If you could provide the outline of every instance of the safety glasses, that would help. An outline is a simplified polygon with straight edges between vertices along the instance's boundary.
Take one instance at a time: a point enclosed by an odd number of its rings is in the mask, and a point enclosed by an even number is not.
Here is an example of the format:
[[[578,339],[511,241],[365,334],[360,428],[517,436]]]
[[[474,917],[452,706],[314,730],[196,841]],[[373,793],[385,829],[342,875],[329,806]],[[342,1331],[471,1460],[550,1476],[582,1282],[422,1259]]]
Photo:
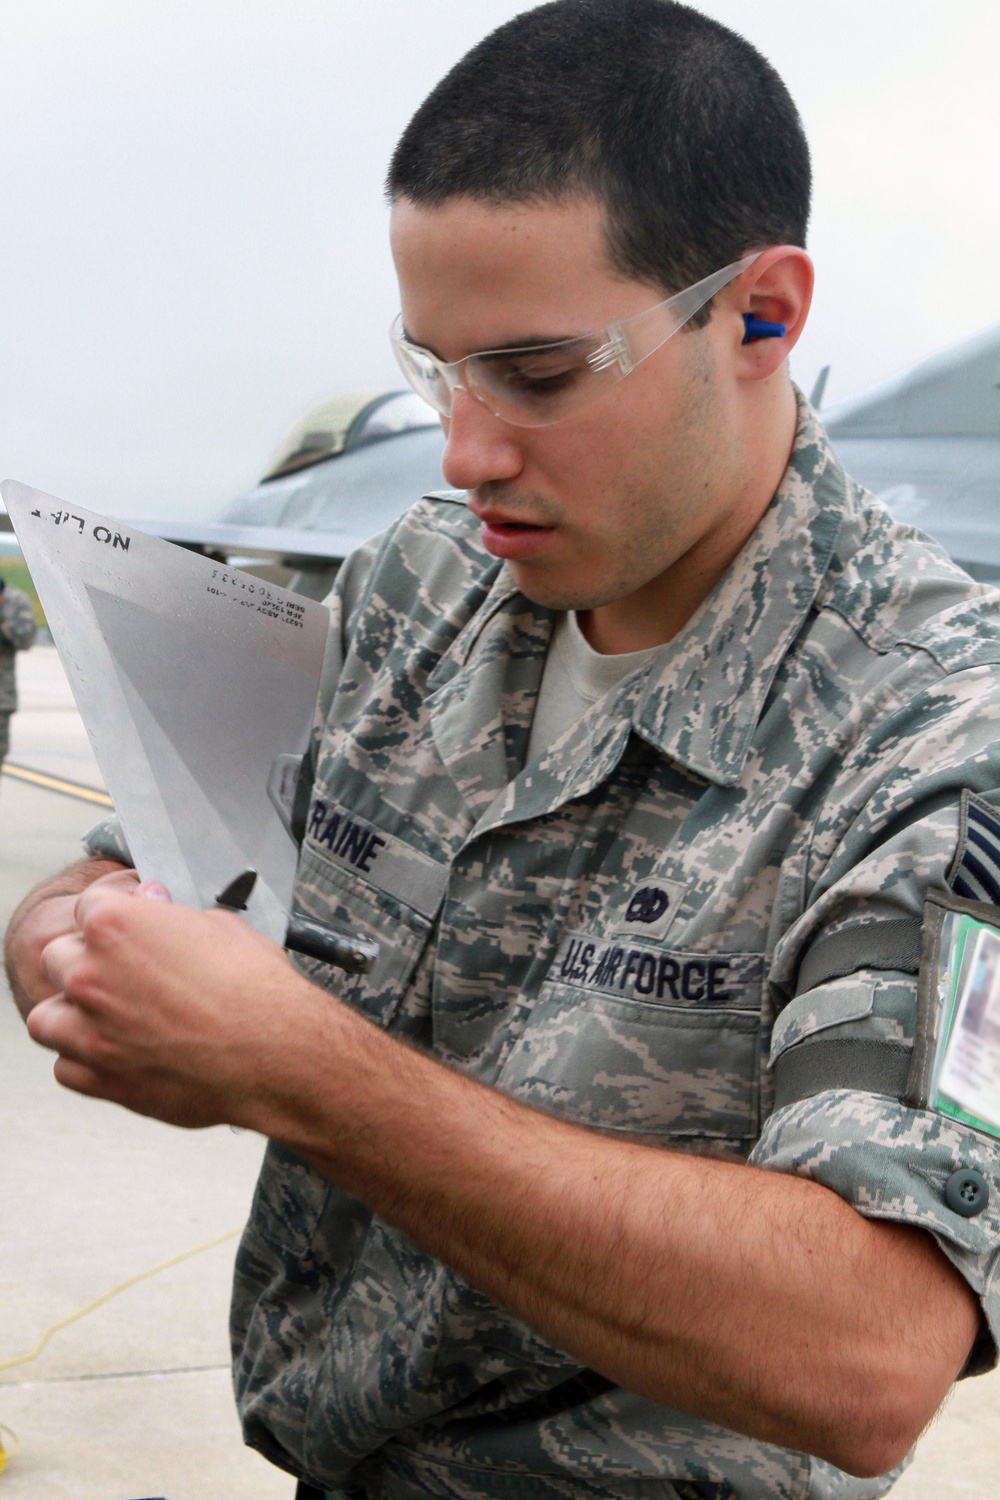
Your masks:
[[[400,368],[414,391],[445,417],[450,416],[454,391],[460,389],[483,404],[500,419],[515,426],[538,427],[562,421],[605,392],[670,339],[704,304],[757,259],[758,252],[718,270],[694,285],[629,318],[615,321],[600,330],[547,344],[475,352],[449,364],[406,338],[400,314],[391,328],[391,343]]]

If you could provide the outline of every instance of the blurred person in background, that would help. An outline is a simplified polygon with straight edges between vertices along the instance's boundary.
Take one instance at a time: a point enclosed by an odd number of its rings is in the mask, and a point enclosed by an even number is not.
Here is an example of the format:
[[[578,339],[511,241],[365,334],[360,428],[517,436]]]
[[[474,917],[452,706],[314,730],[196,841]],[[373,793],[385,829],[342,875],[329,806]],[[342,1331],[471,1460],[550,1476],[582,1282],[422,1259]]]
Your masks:
[[[0,575],[0,764],[6,760],[9,748],[10,720],[17,707],[16,665],[15,661],[16,653],[29,648],[35,640],[37,629],[30,599],[21,589],[7,586],[4,578]]]

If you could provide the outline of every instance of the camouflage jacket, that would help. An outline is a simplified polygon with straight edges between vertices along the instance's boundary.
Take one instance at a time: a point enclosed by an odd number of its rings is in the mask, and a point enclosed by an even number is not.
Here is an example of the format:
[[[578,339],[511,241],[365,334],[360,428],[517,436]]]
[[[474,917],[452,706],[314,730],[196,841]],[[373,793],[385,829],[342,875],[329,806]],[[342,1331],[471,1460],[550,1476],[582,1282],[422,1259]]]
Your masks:
[[[757,531],[683,631],[588,711],[538,763],[524,769],[525,749],[553,616],[525,599],[479,544],[477,521],[454,497],[424,499],[379,543],[347,563],[338,582],[295,902],[306,913],[378,939],[381,955],[369,976],[348,979],[303,959],[302,968],[378,1024],[424,1045],[439,1058],[528,1102],[597,1129],[627,1133],[669,1149],[717,1154],[817,1179],[866,1215],[925,1227],[982,1298],[985,1323],[969,1369],[990,1364],[999,1320],[1000,1144],[903,1098],[918,1026],[913,945],[927,891],[945,891],[963,855],[969,792],[987,812],[1000,798],[1000,624],[995,593],[972,583],[930,541],[892,519],[844,477],[813,414],[804,405],[789,469]],[[853,1480],[815,1459],[764,1444],[628,1393],[582,1367],[279,1145],[270,1145],[237,1260],[232,1323],[236,1390],[247,1442],[315,1484],[393,1500],[427,1495],[460,1499],[860,1500],[885,1493],[893,1479]],[[973,1166],[992,1184],[986,1211],[964,1218],[945,1199],[950,1175]]]
[[[36,626],[30,600],[24,592],[14,587],[7,587],[0,595],[0,713],[16,711],[17,703],[15,668],[15,653],[31,646],[36,634]]]

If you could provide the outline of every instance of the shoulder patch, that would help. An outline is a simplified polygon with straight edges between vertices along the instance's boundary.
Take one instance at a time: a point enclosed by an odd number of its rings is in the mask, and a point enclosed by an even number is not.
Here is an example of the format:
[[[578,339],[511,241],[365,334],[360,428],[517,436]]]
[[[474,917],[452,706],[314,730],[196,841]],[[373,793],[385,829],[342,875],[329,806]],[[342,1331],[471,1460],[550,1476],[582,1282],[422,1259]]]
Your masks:
[[[948,874],[948,885],[959,896],[1000,906],[1000,811],[966,789],[962,794],[958,850]]]

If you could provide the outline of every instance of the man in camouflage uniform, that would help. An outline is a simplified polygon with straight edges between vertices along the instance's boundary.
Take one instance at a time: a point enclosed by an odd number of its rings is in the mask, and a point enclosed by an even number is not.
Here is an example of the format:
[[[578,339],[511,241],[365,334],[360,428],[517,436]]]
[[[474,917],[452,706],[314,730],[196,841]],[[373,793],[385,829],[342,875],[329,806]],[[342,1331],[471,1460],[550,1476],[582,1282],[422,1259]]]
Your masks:
[[[4,579],[0,576],[0,763],[5,761],[9,750],[10,720],[17,707],[15,654],[31,646],[37,633],[31,603],[26,594],[17,588],[7,586]]]
[[[389,175],[407,371],[446,417],[445,477],[462,493],[428,498],[340,570],[314,743],[301,780],[299,909],[380,944],[372,972],[350,978],[304,959],[296,965],[234,918],[125,896],[165,894],[123,871],[113,829],[94,835],[91,860],[38,890],[16,916],[8,947],[16,995],[64,1084],[191,1127],[228,1119],[272,1138],[237,1266],[233,1311],[236,1390],[247,1440],[317,1493],[381,1499],[860,1500],[881,1495],[953,1380],[996,1361],[999,1143],[926,1107],[927,1014],[917,1004],[923,905],[958,890],[991,896],[989,865],[1000,846],[1000,637],[995,598],[846,480],[814,415],[789,384],[786,359],[808,311],[812,272],[801,248],[809,174],[794,108],[764,60],[721,27],[664,0],[560,0],[500,28],[437,88],[405,133]],[[572,620],[585,652],[627,669],[577,712],[559,685],[562,727],[539,741],[536,724]],[[662,298],[725,267],[708,314],[674,338]],[[642,244],[680,246],[678,264],[655,275]],[[665,223],[644,242],[636,226],[661,197]],[[623,201],[629,170],[642,188],[643,207]]]

